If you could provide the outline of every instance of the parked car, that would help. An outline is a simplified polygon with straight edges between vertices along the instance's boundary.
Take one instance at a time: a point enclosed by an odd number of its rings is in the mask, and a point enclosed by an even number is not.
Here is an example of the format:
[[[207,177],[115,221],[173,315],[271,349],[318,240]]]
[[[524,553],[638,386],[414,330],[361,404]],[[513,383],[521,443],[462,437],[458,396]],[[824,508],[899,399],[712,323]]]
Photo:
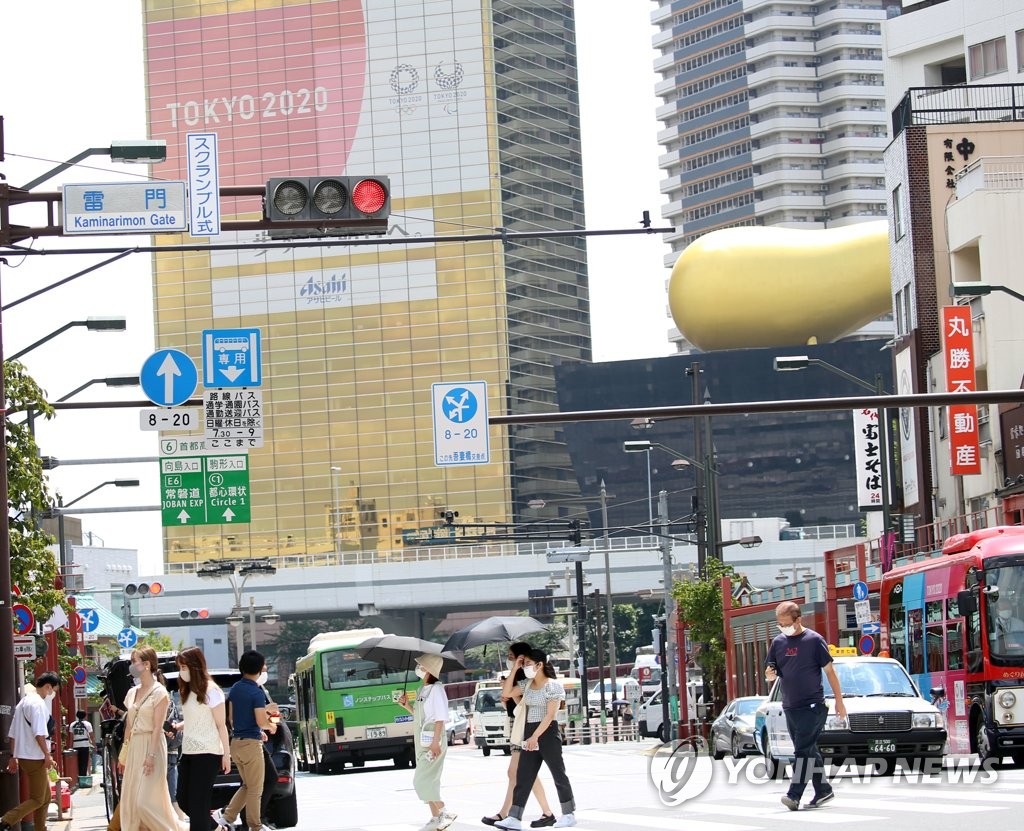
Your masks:
[[[641,737],[660,737],[663,720],[662,716],[661,695],[661,690],[658,690],[643,701],[639,706],[637,716],[638,730]]]
[[[268,736],[268,748],[278,773],[264,822],[272,824],[277,828],[290,828],[298,825],[297,800],[295,789],[296,764],[292,733],[285,721],[279,720],[277,732]],[[103,722],[104,783],[108,820],[120,797],[120,777],[116,772],[116,761],[123,735],[118,738],[114,723]],[[107,663],[103,677],[105,687],[104,692],[118,708],[124,709],[124,697],[133,684],[128,670],[129,660],[120,658]],[[228,775],[219,774],[214,783],[213,808],[224,808],[242,782],[233,764]],[[177,695],[177,678],[176,653],[158,653],[158,664],[172,695]],[[238,670],[211,669],[210,673],[214,681],[226,692],[241,677]]]
[[[749,696],[735,699],[728,704],[711,726],[710,737],[711,753],[715,759],[721,759],[724,755],[729,754],[736,758],[741,758],[747,754],[757,752],[757,746],[754,738],[755,714],[759,706],[767,699],[763,696]]]
[[[447,744],[450,746],[455,744],[456,740],[460,740],[464,744],[469,744],[469,720],[465,711],[461,709],[450,709],[445,729],[447,738]]]
[[[913,763],[925,759],[942,759],[945,750],[947,734],[944,717],[936,707],[923,697],[902,665],[893,659],[859,656],[834,658],[834,664],[849,717],[846,721],[834,715],[834,697],[826,676],[822,676],[829,715],[817,745],[827,763],[850,761],[863,766],[869,759],[878,761],[881,773],[891,770],[897,760]],[[775,681],[767,701],[759,707],[755,717],[755,738],[758,750],[764,754],[769,776],[782,776],[786,763],[793,761],[793,745],[787,729],[781,701],[781,682]]]

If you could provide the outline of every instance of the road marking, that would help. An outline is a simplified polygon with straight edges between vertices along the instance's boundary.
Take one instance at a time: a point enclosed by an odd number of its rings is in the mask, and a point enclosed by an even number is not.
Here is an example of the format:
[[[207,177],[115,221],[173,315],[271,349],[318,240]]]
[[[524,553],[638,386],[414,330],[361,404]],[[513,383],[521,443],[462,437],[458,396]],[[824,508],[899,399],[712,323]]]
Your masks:
[[[817,809],[792,812],[779,803],[757,807],[741,807],[735,800],[727,803],[705,803],[701,802],[687,803],[685,810],[690,813],[712,814],[731,817],[739,817],[764,821],[777,821],[784,818],[787,822],[802,822],[827,824],[854,823],[876,820],[884,820],[883,816],[844,813],[833,811],[831,806]],[[687,817],[685,825],[688,829],[692,821]],[[878,809],[879,805],[872,804],[872,810]]]
[[[1024,794],[1003,793],[995,792],[983,786],[976,790],[951,791],[947,789],[940,791],[932,789],[924,790],[919,786],[914,789],[914,799],[926,799],[949,800],[959,802],[979,801],[985,803],[997,802],[1011,804],[1024,804]],[[896,796],[895,787],[890,794],[884,793],[878,796],[885,799]],[[943,811],[957,806],[942,806]]]
[[[662,829],[669,831],[679,831],[682,827],[687,831],[758,831],[758,827],[731,823],[696,821],[687,816],[683,817],[677,812],[664,816],[594,810],[577,811],[577,819],[582,823],[589,821],[612,823],[620,827],[638,827]],[[689,811],[689,805],[681,811]]]

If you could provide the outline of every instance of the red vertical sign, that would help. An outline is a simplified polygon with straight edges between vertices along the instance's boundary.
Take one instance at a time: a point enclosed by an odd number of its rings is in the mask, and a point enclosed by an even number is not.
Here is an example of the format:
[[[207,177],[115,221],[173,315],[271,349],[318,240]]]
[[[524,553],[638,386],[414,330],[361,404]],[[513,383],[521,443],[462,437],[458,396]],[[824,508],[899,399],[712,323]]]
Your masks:
[[[948,392],[971,392],[976,390],[971,310],[969,306],[948,306],[942,308],[943,352]],[[951,471],[953,475],[981,474],[977,407],[973,405],[951,405],[948,409],[948,430],[950,443]]]

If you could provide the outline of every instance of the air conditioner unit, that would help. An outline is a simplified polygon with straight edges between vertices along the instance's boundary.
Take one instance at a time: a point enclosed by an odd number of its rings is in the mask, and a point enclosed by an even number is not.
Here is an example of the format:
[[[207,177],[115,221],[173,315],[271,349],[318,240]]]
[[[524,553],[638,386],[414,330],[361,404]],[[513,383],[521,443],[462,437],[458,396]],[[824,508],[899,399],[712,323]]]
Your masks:
[[[885,183],[885,182],[884,178],[876,178],[875,182],[877,187],[884,187]]]

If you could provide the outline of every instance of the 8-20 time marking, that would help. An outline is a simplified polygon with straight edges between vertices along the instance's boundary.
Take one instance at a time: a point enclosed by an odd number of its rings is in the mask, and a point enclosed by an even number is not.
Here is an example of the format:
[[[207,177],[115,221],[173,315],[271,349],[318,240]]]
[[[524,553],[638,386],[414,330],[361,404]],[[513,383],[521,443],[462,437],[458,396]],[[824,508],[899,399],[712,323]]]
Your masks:
[[[142,430],[191,432],[200,428],[199,408],[147,408],[140,411],[140,426]]]
[[[450,440],[454,438],[474,439],[479,437],[479,431],[475,428],[468,428],[461,430],[454,430],[446,429],[444,432],[444,436],[445,440]]]

